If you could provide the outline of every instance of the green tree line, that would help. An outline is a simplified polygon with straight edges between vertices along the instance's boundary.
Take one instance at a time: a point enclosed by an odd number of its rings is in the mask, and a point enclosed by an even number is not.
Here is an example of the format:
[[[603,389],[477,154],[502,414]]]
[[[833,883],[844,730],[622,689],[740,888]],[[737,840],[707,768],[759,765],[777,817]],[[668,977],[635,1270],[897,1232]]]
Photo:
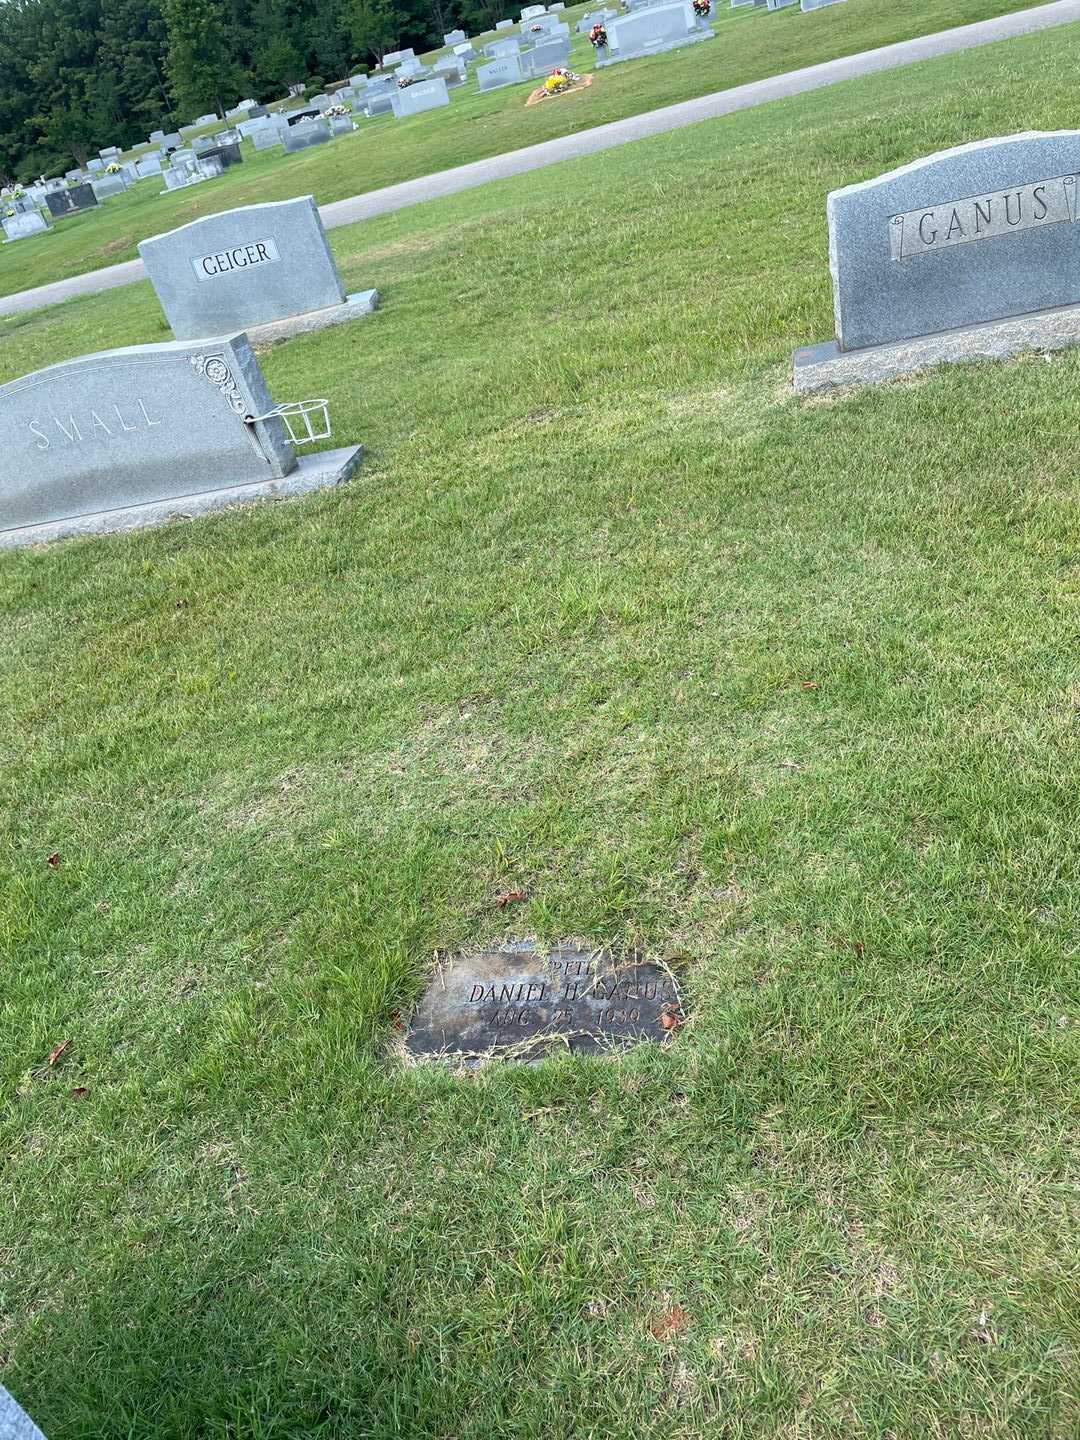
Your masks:
[[[145,139],[151,129],[176,127],[211,109],[220,113],[246,96],[265,101],[280,98],[290,85],[316,80],[331,84],[356,71],[375,68],[387,51],[411,45],[419,51],[441,43],[443,34],[460,25],[475,34],[515,11],[501,0],[269,0],[5,0],[0,5],[0,173],[6,181],[63,172],[110,143],[125,146]]]

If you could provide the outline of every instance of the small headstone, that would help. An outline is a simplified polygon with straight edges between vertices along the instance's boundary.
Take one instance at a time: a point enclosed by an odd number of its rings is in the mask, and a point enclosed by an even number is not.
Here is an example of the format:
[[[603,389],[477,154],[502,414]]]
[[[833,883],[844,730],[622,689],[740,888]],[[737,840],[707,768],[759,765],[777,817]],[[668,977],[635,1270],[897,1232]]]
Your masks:
[[[157,145],[162,144],[166,139],[164,130],[157,130],[150,133],[149,140],[150,145]]]
[[[150,176],[161,174],[162,164],[160,157],[156,154],[147,154],[135,162],[135,168],[138,178],[146,178]]]
[[[521,48],[519,37],[513,37],[488,43],[484,48],[484,54],[491,59],[501,59],[510,56],[517,56]]]
[[[87,169],[91,172],[95,174],[103,173],[105,168],[106,161],[96,157],[91,159],[87,163]]]
[[[319,119],[305,119],[290,125],[284,135],[284,146],[286,153],[293,153],[317,145],[330,142],[332,138],[332,132],[329,123],[320,117]]]
[[[95,195],[99,202],[114,195],[124,193],[127,188],[127,183],[124,177],[119,174],[107,175],[96,178],[92,181],[92,187]]]
[[[469,40],[463,43],[456,45],[453,50],[454,55],[461,59],[467,64],[471,64],[480,58],[479,52],[473,46]]]
[[[464,31],[460,29],[456,29],[443,35],[443,46],[450,47],[463,42],[469,38]]]
[[[531,1063],[558,1053],[603,1053],[646,1041],[661,1041],[679,1024],[681,997],[668,969],[635,956],[621,961],[605,951],[572,946],[555,946],[544,953],[527,941],[457,958],[436,973],[419,1005],[404,1041],[406,1051],[413,1056],[456,1058],[473,1064],[492,1057]]]
[[[6,243],[45,232],[51,228],[50,224],[38,210],[33,210],[11,216],[4,216],[2,222]]]
[[[980,141],[939,152],[868,181],[829,194],[827,206],[837,342],[796,352],[796,387],[801,390],[886,378],[942,361],[997,358],[1027,350],[1055,349],[1080,343],[1080,267],[1075,263],[1080,242],[1080,131],[1026,133]]]
[[[522,53],[521,62],[523,73],[533,78],[538,78],[548,75],[552,69],[567,66],[570,53],[570,41],[568,36],[560,36],[553,38],[545,37],[541,43]]]
[[[393,112],[396,118],[402,118],[450,104],[445,79],[433,77],[413,84],[391,96]]]
[[[511,19],[498,21],[494,27],[497,32],[502,32],[512,30],[516,23]]]
[[[524,78],[519,57],[513,53],[478,66],[476,72],[479,90],[486,91],[521,82]]]
[[[260,327],[295,321],[289,332],[317,327],[303,322],[313,312],[321,312],[322,323],[335,323],[372,310],[378,299],[374,290],[348,296],[338,273],[314,199],[308,195],[286,201],[252,205],[208,216],[138,244],[138,249],[175,337],[188,339],[242,329],[256,335]]]
[[[436,61],[432,72],[444,80],[448,88],[456,88],[467,83],[467,70],[466,63],[458,56],[445,56]]]
[[[260,122],[259,127],[252,132],[251,137],[253,145],[256,151],[266,150],[283,144],[284,134],[288,127],[279,122],[273,123],[266,123]]]
[[[91,184],[86,183],[49,194],[46,198],[46,204],[52,216],[56,218],[91,208],[97,205],[98,201]]]
[[[243,158],[239,135],[236,140],[232,142],[210,144],[197,149],[196,154],[200,160],[215,158],[219,159],[223,168],[243,163]]]

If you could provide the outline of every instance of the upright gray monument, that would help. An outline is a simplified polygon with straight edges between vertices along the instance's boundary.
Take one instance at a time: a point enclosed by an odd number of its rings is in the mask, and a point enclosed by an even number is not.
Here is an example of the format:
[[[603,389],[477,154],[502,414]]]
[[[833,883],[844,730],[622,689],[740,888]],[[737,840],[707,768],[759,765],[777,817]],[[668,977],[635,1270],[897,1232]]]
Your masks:
[[[275,406],[246,335],[238,335],[120,349],[88,355],[47,368],[0,387],[0,426],[6,442],[0,450],[0,547],[24,545],[69,535],[139,527],[182,514],[337,483],[360,464],[360,448],[322,452],[298,462],[289,425]],[[312,438],[325,438],[329,426],[321,426]]]
[[[934,154],[869,181],[830,193],[827,203],[836,341],[795,352],[795,383],[798,390],[878,380],[940,362],[1004,357],[1024,350],[1055,349],[1080,343],[1080,231],[1077,196],[1080,179],[1080,131],[1026,133],[976,142]]]
[[[379,293],[372,289],[347,296],[335,265],[313,196],[248,206],[205,217],[139,244],[139,251],[175,336],[180,340],[244,328],[256,341],[268,341],[345,322],[376,309]]]

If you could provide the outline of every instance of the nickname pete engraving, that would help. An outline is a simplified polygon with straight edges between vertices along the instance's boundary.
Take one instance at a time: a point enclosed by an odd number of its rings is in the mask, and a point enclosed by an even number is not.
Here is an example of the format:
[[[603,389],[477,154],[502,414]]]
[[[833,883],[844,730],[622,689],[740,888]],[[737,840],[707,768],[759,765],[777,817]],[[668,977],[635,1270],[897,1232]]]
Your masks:
[[[898,261],[945,248],[1054,224],[1077,222],[1076,176],[1071,175],[1051,178],[1012,189],[959,199],[924,209],[890,216],[889,226],[891,258]]]
[[[50,450],[53,445],[77,445],[88,440],[107,440],[121,434],[154,428],[162,424],[162,417],[153,417],[144,400],[137,398],[126,405],[126,415],[118,405],[103,406],[104,416],[95,408],[78,417],[70,412],[64,419],[54,414],[45,419],[34,419],[28,422],[27,429],[36,437],[34,448],[40,451]]]
[[[192,258],[191,263],[197,279],[204,282],[229,273],[281,261],[276,243],[271,237]]]

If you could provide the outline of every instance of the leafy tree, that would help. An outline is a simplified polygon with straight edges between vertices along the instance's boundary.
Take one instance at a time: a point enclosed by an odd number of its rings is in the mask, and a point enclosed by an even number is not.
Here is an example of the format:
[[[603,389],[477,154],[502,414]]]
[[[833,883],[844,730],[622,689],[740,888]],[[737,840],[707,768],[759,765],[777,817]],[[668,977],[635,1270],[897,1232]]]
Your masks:
[[[370,54],[380,66],[385,54],[397,48],[405,17],[402,12],[395,7],[394,0],[353,0],[350,13],[350,30],[355,54]]]
[[[167,34],[166,72],[178,108],[181,112],[193,115],[211,105],[223,115],[227,100],[238,98],[233,92],[238,88],[240,66],[237,59],[237,46],[217,0],[163,0]]]

